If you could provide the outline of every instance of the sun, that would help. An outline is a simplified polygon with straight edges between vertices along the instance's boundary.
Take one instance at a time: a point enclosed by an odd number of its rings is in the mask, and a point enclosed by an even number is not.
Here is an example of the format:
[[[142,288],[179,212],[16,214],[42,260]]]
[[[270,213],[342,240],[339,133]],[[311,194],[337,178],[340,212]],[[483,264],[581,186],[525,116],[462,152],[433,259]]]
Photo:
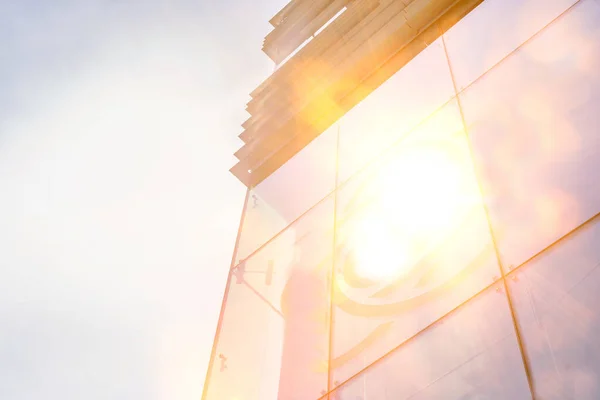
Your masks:
[[[460,147],[452,140],[438,143],[412,146],[394,156],[376,176],[371,178],[364,191],[369,192],[370,203],[359,215],[352,227],[351,238],[355,259],[355,272],[359,277],[374,281],[389,281],[408,274],[422,255],[437,241],[446,236],[456,229],[461,220],[472,205],[472,199],[476,196],[472,168]]]
[[[403,257],[408,253],[406,249],[401,248],[402,242],[396,242],[393,234],[389,231],[389,227],[384,219],[373,215],[368,218],[363,218],[355,228],[356,232],[353,238],[354,242],[353,249],[354,247],[355,272],[359,277],[373,281],[382,281],[401,276],[409,272],[410,266]]]

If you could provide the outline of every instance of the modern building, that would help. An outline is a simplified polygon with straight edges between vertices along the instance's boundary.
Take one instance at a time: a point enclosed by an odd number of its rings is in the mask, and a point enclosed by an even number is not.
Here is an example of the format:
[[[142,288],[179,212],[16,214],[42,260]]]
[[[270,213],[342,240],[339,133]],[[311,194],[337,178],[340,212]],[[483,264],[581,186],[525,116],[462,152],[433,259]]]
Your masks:
[[[231,170],[248,189],[202,400],[600,399],[600,102],[600,0],[293,0],[270,21],[273,27],[262,48],[278,67],[251,95],[237,163]]]

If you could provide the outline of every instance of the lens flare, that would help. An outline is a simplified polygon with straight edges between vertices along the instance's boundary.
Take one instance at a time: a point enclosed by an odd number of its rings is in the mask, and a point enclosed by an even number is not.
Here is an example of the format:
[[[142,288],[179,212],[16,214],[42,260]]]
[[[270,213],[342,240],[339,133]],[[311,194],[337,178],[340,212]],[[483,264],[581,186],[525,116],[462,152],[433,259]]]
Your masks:
[[[410,265],[405,258],[407,254],[407,250],[401,248],[402,243],[397,243],[389,230],[389,226],[384,219],[372,216],[372,217],[361,220],[356,228],[356,233],[354,237],[355,261],[355,273],[359,276],[368,280],[377,281],[387,280],[401,276],[410,271]]]
[[[356,274],[360,277],[374,281],[387,281],[401,277],[409,273],[418,260],[432,244],[451,233],[458,225],[472,204],[472,200],[477,195],[473,191],[472,171],[467,169],[469,164],[464,162],[459,146],[451,142],[440,148],[435,148],[419,146],[401,154],[389,163],[369,184],[370,196],[373,200],[354,225],[352,234]]]

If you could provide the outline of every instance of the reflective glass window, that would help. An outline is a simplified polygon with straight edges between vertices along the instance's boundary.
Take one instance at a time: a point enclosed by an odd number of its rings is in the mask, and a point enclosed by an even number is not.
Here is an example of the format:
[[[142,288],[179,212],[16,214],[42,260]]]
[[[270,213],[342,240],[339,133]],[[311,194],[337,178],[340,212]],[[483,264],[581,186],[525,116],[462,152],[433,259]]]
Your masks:
[[[502,284],[498,283],[437,323],[421,333],[342,385],[329,396],[330,400],[350,399],[355,400],[398,400],[411,399],[415,400],[476,399],[527,399],[531,397],[506,298],[501,288]]]
[[[514,306],[521,330],[525,350],[530,362],[534,387],[539,399],[600,399],[600,284],[600,225],[597,219],[564,239],[552,248],[521,268],[515,270],[509,280]]]
[[[295,220],[320,200],[327,196],[335,187],[336,152],[337,140],[337,128],[335,124],[323,133],[266,179],[255,187],[251,189],[241,232],[236,261],[246,258],[260,246]]]
[[[578,0],[485,0],[474,10],[445,34],[446,43],[458,89],[461,90],[481,76],[493,66],[547,25]]]
[[[284,325],[284,318],[274,311],[245,284],[237,284],[233,280],[227,291],[227,297],[216,351],[211,372],[206,381],[207,389],[206,400],[228,400],[245,399],[252,400],[277,399],[277,394]]]
[[[428,47],[360,103],[347,113],[341,121],[339,160],[339,182],[345,181],[353,174],[408,132],[429,115],[453,97],[454,93],[450,74],[441,40],[437,40]]]
[[[344,381],[494,281],[500,274],[478,186],[475,178],[466,136],[464,132],[457,103],[453,101],[412,132],[374,165],[339,188],[337,204],[334,310],[332,369],[334,381]]]
[[[588,0],[579,3],[562,17],[461,95],[462,104],[475,154],[476,162],[493,226],[504,264],[516,266],[542,249],[547,245],[595,214],[600,208],[600,184],[596,176],[600,168],[600,59],[600,8],[597,2]]]
[[[328,197],[254,254],[233,268],[220,334],[217,339],[217,350],[212,373],[209,379],[209,390],[207,400],[247,400],[284,399],[294,400],[317,399],[327,388],[328,370],[331,272],[333,241],[333,198]]]

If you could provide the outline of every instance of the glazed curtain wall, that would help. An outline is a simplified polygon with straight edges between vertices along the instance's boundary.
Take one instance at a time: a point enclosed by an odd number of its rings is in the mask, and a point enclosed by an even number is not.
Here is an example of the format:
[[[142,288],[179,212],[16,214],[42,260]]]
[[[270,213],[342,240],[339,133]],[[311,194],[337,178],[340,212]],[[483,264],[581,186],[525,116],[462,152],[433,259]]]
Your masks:
[[[600,217],[600,32],[600,0],[487,0],[259,186],[249,191],[203,398],[207,400],[402,399],[491,398],[595,399],[600,397],[600,291]]]

